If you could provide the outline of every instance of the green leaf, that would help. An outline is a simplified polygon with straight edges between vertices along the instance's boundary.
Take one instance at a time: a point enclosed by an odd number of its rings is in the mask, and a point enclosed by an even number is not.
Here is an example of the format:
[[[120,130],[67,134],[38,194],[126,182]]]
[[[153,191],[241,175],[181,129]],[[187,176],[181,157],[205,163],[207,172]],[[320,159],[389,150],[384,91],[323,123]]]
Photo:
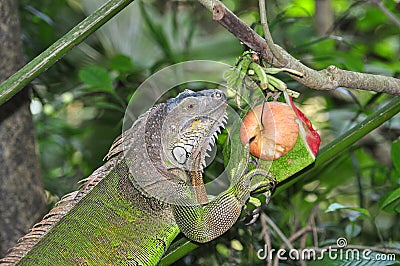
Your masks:
[[[90,86],[85,90],[90,91],[101,91],[113,93],[114,89],[112,85],[112,80],[108,72],[105,68],[97,66],[89,66],[80,70],[78,74],[79,78],[81,81]]]
[[[133,65],[130,57],[123,55],[115,55],[117,56],[113,57],[110,63],[110,68],[117,71],[122,72],[127,72],[132,70],[133,69]]]
[[[315,7],[314,2],[310,0],[294,0],[296,1],[292,1],[288,2],[286,9],[286,15],[289,17],[305,17],[310,16],[314,13]]]
[[[344,209],[356,211],[370,218],[371,218],[371,216],[370,212],[366,209],[358,207],[350,207],[342,205],[338,203],[332,203],[325,212],[328,213],[328,212],[332,212],[338,210]]]
[[[125,109],[119,105],[113,103],[105,102],[97,102],[93,104],[93,108],[94,107],[102,109],[105,109],[118,111],[124,113]]]
[[[398,207],[400,204],[400,188],[397,188],[397,189],[391,192],[386,198],[381,205],[380,208],[386,211],[391,213],[395,213],[400,211]]]
[[[345,231],[347,238],[351,239],[352,238],[358,236],[361,231],[361,227],[358,225],[354,223],[350,223],[345,227]]]
[[[228,247],[227,247],[223,244],[222,243],[218,243],[216,246],[216,248],[217,252],[223,256],[228,258],[230,253]]]
[[[393,164],[397,172],[400,174],[400,140],[396,140],[398,141],[393,142],[391,148],[391,156]]]
[[[334,204],[331,204],[325,212],[326,213],[336,211],[336,210],[346,208],[346,207],[342,205],[337,203],[332,203]]]
[[[234,239],[231,241],[231,245],[232,249],[233,249],[237,251],[243,251],[243,246],[241,242],[235,239]]]

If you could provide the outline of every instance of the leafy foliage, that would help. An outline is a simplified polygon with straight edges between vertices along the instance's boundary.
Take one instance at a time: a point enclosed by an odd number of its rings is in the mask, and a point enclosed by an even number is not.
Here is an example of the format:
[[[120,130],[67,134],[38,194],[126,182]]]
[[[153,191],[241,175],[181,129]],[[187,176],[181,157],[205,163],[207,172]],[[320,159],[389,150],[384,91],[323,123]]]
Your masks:
[[[33,99],[31,107],[34,114],[38,134],[44,181],[49,194],[60,196],[76,188],[76,182],[102,163],[102,159],[114,138],[119,134],[125,106],[133,92],[146,77],[164,66],[190,59],[209,59],[233,63],[244,49],[229,33],[212,23],[209,14],[194,2],[144,1],[136,2],[39,78],[33,84]],[[266,265],[257,256],[257,251],[264,248],[265,243],[276,249],[290,245],[297,249],[335,245],[338,237],[345,237],[350,244],[378,250],[383,247],[389,248],[388,253],[398,251],[400,236],[398,221],[400,209],[400,142],[398,138],[400,130],[400,118],[398,115],[321,168],[303,180],[276,194],[259,221],[249,227],[240,222],[222,237],[202,246],[179,261],[179,265],[218,265],[237,264]],[[268,16],[274,40],[303,62],[316,69],[321,69],[333,64],[346,69],[400,77],[399,29],[380,9],[366,1],[332,1],[335,19],[327,36],[317,36],[313,23],[314,1],[301,1],[275,0],[268,4]],[[392,98],[386,95],[353,91],[341,88],[332,93],[314,92],[282,75],[289,88],[302,93],[297,103],[319,130],[325,145],[386,104]],[[32,57],[49,45],[85,15],[81,10],[92,11],[96,1],[20,1],[20,10],[27,57]],[[224,3],[262,35],[255,2],[231,0]],[[383,5],[398,18],[400,13],[394,1],[383,1]],[[210,172],[219,171],[220,165],[211,166]],[[131,25],[139,25],[128,34]]]

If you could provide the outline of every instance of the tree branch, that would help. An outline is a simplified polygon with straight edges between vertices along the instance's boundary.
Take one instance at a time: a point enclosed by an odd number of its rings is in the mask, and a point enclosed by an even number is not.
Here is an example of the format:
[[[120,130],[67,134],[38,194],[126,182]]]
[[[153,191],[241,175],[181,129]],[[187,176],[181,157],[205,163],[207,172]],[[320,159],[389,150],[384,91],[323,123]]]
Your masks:
[[[288,74],[294,79],[300,83],[310,88],[317,90],[333,90],[339,87],[343,87],[355,89],[386,93],[400,96],[400,80],[392,77],[342,70],[335,66],[330,66],[326,69],[318,71],[307,67],[281,47],[275,44],[274,51],[279,54],[280,63],[273,59],[277,58],[273,54],[267,42],[252,29],[242,21],[219,1],[213,0],[199,0],[200,3],[213,13],[213,19],[219,23],[239,39],[243,43],[253,50],[259,52],[264,59],[270,64],[275,67],[284,67],[292,69],[303,73],[303,77]],[[286,62],[286,65],[282,66],[281,62]]]
[[[382,0],[370,0],[370,2],[378,7],[396,26],[400,28],[400,20],[389,10],[383,5]]]
[[[273,40],[272,36],[269,30],[266,12],[266,5],[265,0],[259,0],[260,18],[263,29],[264,34],[264,38],[274,57],[276,57],[277,60],[280,65],[283,66],[287,64],[287,61],[282,57],[281,53],[278,52]]]

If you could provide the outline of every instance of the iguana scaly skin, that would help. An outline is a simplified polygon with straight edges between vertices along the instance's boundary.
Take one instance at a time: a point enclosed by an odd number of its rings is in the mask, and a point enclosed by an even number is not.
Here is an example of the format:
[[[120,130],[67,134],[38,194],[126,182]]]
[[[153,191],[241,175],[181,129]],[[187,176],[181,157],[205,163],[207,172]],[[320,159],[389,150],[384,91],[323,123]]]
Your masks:
[[[198,242],[207,242],[223,234],[235,223],[241,212],[243,206],[250,196],[250,192],[260,185],[251,183],[252,176],[265,173],[261,171],[245,173],[245,163],[239,166],[231,185],[228,189],[209,202],[201,183],[197,180],[203,171],[202,167],[207,148],[225,119],[226,97],[220,90],[207,90],[196,92],[186,90],[175,98],[157,105],[138,118],[131,128],[115,141],[107,156],[108,161],[85,180],[80,190],[67,195],[26,235],[19,242],[0,262],[3,265],[156,265],[177,234],[181,231],[189,238]],[[197,188],[191,187],[193,183],[198,184]]]

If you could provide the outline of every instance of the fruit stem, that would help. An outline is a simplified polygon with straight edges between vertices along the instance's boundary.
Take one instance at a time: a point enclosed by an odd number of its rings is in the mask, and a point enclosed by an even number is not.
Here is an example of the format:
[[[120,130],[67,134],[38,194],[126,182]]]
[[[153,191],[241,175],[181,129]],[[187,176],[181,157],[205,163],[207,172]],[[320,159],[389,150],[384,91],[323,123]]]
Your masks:
[[[267,98],[264,98],[262,106],[261,114],[260,119],[261,121],[260,122],[261,126],[260,131],[264,129],[263,120],[263,118],[264,108],[267,101]]]

